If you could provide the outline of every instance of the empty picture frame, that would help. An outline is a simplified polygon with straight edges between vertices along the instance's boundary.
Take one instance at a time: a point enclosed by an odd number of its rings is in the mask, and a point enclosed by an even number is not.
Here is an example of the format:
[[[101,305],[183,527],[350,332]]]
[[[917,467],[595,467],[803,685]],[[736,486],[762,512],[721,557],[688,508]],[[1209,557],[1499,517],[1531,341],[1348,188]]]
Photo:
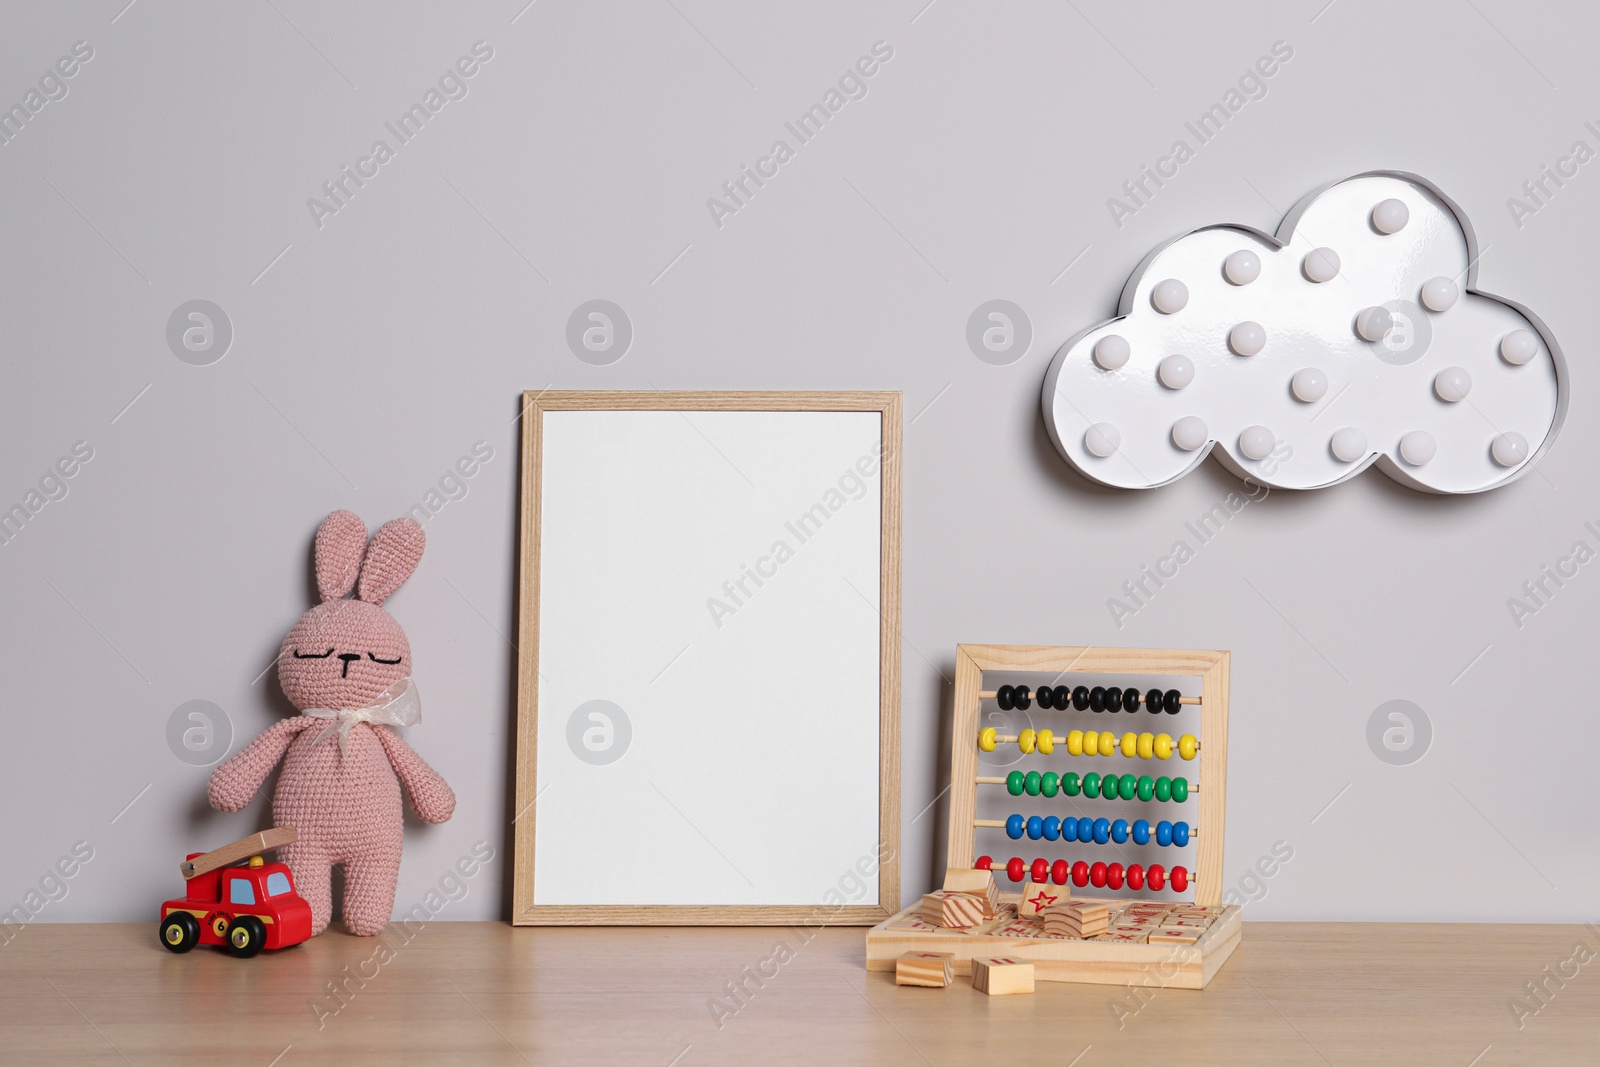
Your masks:
[[[524,395],[522,475],[519,676],[513,916],[517,925],[871,925],[899,909],[899,558],[901,397],[893,392],[547,392]]]

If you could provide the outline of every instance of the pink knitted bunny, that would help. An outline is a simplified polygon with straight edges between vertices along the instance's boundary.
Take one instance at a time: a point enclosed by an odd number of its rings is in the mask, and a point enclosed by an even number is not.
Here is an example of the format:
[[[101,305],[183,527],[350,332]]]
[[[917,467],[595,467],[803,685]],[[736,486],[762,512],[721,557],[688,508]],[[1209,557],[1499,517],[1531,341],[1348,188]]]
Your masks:
[[[305,613],[284,639],[277,662],[281,689],[303,714],[272,726],[212,774],[208,792],[213,807],[234,812],[249,803],[281,757],[283,762],[273,799],[274,823],[296,827],[299,840],[280,852],[312,910],[313,934],[321,933],[331,919],[330,867],[341,864],[345,875],[344,920],[353,934],[377,935],[391,919],[403,839],[401,782],[417,814],[431,824],[447,821],[456,801],[449,785],[382,721],[396,721],[391,710],[407,701],[392,699],[397,692],[414,701],[409,685],[412,665],[408,641],[396,621],[380,606],[418,566],[426,542],[421,527],[410,518],[387,522],[368,543],[364,522],[344,509],[324,519],[315,537],[315,571],[322,602]],[[356,599],[344,599],[356,587]]]

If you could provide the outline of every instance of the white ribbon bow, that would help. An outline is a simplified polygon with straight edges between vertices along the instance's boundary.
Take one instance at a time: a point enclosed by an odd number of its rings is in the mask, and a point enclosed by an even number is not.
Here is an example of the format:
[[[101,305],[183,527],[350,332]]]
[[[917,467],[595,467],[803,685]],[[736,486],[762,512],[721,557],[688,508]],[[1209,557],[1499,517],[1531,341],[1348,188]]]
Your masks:
[[[421,720],[420,698],[412,679],[407,676],[386,689],[374,703],[355,709],[335,709],[317,708],[303,709],[301,714],[308,717],[331,720],[312,742],[313,748],[336,732],[342,758],[349,735],[354,725],[361,722],[394,726],[409,726],[418,724]]]

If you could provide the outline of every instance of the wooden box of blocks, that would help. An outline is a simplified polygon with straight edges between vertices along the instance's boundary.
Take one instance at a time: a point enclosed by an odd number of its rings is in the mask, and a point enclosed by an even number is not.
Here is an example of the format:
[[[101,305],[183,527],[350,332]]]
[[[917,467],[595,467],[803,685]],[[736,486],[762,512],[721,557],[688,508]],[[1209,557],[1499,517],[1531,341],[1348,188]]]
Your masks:
[[[993,873],[1004,889],[999,915],[959,930],[924,921],[920,902],[877,925],[867,935],[867,969],[892,971],[896,957],[908,951],[951,953],[956,974],[970,974],[974,958],[1010,956],[1035,964],[1037,980],[1121,984],[1147,976],[1165,987],[1201,989],[1237,946],[1242,928],[1239,907],[1222,905],[1230,656],[1225,651],[962,645],[957,649],[947,857]],[[1068,904],[1106,904],[1106,913],[1075,924],[1049,910]],[[1034,842],[1035,855],[994,858],[1007,840]],[[987,849],[974,847],[981,830]]]

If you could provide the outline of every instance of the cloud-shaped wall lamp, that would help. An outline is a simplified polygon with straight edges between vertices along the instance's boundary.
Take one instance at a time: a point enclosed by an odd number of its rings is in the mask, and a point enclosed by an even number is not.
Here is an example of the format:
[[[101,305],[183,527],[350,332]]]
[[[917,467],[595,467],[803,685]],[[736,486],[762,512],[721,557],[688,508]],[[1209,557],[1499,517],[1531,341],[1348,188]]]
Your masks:
[[[1110,487],[1147,488],[1168,484],[1195,469],[1212,450],[1231,472],[1276,488],[1313,489],[1340,483],[1372,465],[1411,488],[1437,493],[1473,493],[1501,486],[1527,473],[1553,443],[1565,418],[1568,388],[1566,365],[1555,339],[1537,316],[1521,305],[1474,289],[1477,244],[1464,213],[1434,186],[1413,174],[1373,171],[1326,186],[1296,204],[1273,236],[1246,227],[1221,225],[1196,230],[1156,248],[1141,263],[1123,290],[1116,318],[1077,335],[1058,350],[1043,384],[1043,413],[1055,447],[1081,473]]]

